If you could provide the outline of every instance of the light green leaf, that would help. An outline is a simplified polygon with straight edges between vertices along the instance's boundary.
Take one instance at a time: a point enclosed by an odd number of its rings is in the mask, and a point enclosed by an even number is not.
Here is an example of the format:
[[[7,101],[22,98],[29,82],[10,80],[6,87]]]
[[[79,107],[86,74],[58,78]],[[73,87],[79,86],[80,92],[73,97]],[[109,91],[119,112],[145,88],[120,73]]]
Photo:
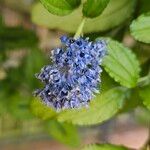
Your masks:
[[[93,18],[99,16],[103,11],[106,7],[110,0],[87,0],[83,5],[83,10],[82,11],[84,16],[88,17],[89,18]]]
[[[62,143],[63,143],[70,146],[74,147],[78,147],[80,144],[79,136],[75,126],[71,124],[65,123],[60,123],[54,120],[50,120],[52,121],[48,121],[46,124],[46,128],[49,134],[54,138]]]
[[[44,120],[52,118],[56,116],[57,115],[55,111],[51,108],[43,104],[40,100],[35,98],[35,100],[34,98],[31,102],[31,107],[30,107],[33,114],[38,117]]]
[[[103,12],[101,15],[96,18],[92,19],[87,19],[85,23],[84,29],[84,33],[96,32],[100,31],[104,31],[114,27],[120,24],[130,17],[134,9],[135,0],[110,0],[110,2],[107,7]],[[32,11],[32,21],[37,24],[40,25],[47,27],[48,27],[51,29],[58,29],[73,33],[75,33],[77,29],[82,20],[82,8],[80,7],[73,12],[69,15],[61,17],[50,14],[41,4],[38,3],[34,5]],[[114,22],[114,18],[116,18],[115,20]]]
[[[53,14],[62,16],[65,15],[66,15],[72,12],[75,8],[79,6],[81,2],[81,0],[40,0],[41,2],[48,11]]]
[[[130,27],[131,33],[134,38],[139,41],[146,43],[150,43],[150,11],[149,13],[143,14],[137,18],[137,19],[133,21]]]
[[[138,78],[139,78],[139,73],[140,69],[139,67],[139,63],[136,57],[132,51],[128,48],[123,46],[123,45],[116,41],[110,40],[109,40],[107,48],[108,53],[105,57],[103,61],[103,65],[105,69],[109,74],[109,75],[115,79],[115,81],[119,82],[120,84],[129,88],[134,87],[136,86]]]
[[[122,146],[120,146],[109,144],[92,144],[94,145],[89,145],[82,149],[83,150],[128,150],[128,149]]]
[[[65,111],[60,113],[57,118],[59,122],[60,121],[63,122],[67,122],[80,125],[88,125],[97,124],[109,119],[115,115],[121,108],[122,106],[121,104],[125,97],[125,93],[126,89],[119,87],[115,88],[114,88],[102,94],[97,95],[95,99],[91,101],[91,102],[88,108],[85,108],[68,110]]]
[[[140,97],[142,98],[144,106],[145,105],[150,111],[150,85],[143,87],[140,91]]]

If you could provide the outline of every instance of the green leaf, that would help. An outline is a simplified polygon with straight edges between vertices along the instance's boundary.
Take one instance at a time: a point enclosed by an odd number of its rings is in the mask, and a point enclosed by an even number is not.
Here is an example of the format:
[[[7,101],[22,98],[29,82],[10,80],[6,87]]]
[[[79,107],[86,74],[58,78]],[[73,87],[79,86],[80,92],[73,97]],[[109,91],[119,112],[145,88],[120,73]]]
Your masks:
[[[60,123],[54,120],[50,120],[52,121],[48,121],[46,124],[46,128],[49,134],[54,138],[64,144],[74,147],[78,147],[80,144],[79,136],[77,131],[75,127],[76,126],[71,125],[73,124],[64,123]]]
[[[124,92],[127,90],[121,87],[116,87],[118,88],[114,88],[102,94],[97,95],[95,99],[91,101],[91,102],[88,108],[84,108],[86,107],[79,109],[67,110],[63,112],[60,112],[60,113],[57,118],[59,122],[60,121],[63,122],[67,122],[80,125],[88,125],[97,124],[109,119],[112,117],[121,109],[122,105],[121,106],[123,99],[124,101],[125,96]]]
[[[135,0],[110,0],[110,2],[106,8],[101,15],[96,18],[92,19],[87,19],[83,31],[85,33],[89,33],[93,32],[104,31],[112,28],[119,25],[120,24],[130,17],[134,9],[135,1]],[[51,29],[58,29],[69,32],[74,33],[75,33],[78,27],[82,20],[82,8],[80,7],[73,12],[69,15],[62,17],[56,16],[49,13],[41,4],[38,3],[34,5],[32,11],[32,21],[37,24],[43,26],[48,27]],[[115,20],[114,22],[114,18],[116,18]]]
[[[149,4],[149,0],[140,0],[138,1],[139,5],[138,3],[139,9],[139,14],[145,13],[149,11],[150,9],[150,5],[147,4]]]
[[[109,75],[115,79],[115,81],[119,82],[120,84],[129,88],[134,87],[136,86],[138,78],[139,78],[139,73],[140,69],[139,67],[139,63],[136,57],[132,51],[128,48],[124,47],[123,45],[116,41],[110,40],[109,40],[107,48],[108,55],[106,55],[103,61],[103,65],[105,69],[109,74]]]
[[[82,149],[83,150],[128,150],[128,149],[122,146],[120,146],[109,144],[92,144],[94,145],[89,145]]]
[[[134,38],[139,41],[146,43],[150,43],[150,11],[149,13],[143,14],[137,18],[137,19],[133,21],[130,27],[131,33]]]
[[[22,119],[20,120],[27,119],[32,119],[33,117],[33,116],[29,108],[30,100],[30,98],[26,96],[25,98],[23,95],[16,93],[17,94],[13,94],[10,98],[8,103],[8,107],[9,111],[11,114],[11,115],[17,119]]]
[[[39,72],[42,66],[43,67],[47,62],[47,61],[44,54],[43,54],[41,50],[37,49],[31,49],[28,54],[28,55],[25,59],[23,63],[24,71],[24,80],[23,82],[29,86],[27,87],[31,89],[29,90],[33,90],[41,85],[40,81],[39,83],[38,81],[35,77],[35,74]]]
[[[40,0],[41,2],[48,11],[53,14],[62,16],[65,15],[66,15],[72,12],[75,8],[79,6],[81,2],[81,0]]]
[[[32,100],[30,106],[32,113],[36,116],[44,120],[51,119],[49,118],[54,118],[57,114],[53,109],[43,104],[40,100],[35,98],[35,99]]]
[[[23,28],[21,27],[3,27],[2,31],[1,29],[0,32],[0,51],[1,49],[4,50],[11,49],[22,48],[26,48],[34,46],[38,45],[37,44],[38,40],[34,32]]]
[[[83,10],[82,11],[84,16],[89,18],[93,18],[99,16],[103,11],[106,7],[110,0],[87,0],[83,5]]]
[[[142,98],[144,106],[145,105],[150,111],[150,85],[143,87],[140,91],[140,97]]]
[[[125,113],[131,111],[139,106],[143,105],[142,104],[141,100],[139,96],[139,92],[138,88],[133,88],[135,89],[132,89],[129,91],[125,101],[124,102],[124,106],[120,112],[123,113]]]

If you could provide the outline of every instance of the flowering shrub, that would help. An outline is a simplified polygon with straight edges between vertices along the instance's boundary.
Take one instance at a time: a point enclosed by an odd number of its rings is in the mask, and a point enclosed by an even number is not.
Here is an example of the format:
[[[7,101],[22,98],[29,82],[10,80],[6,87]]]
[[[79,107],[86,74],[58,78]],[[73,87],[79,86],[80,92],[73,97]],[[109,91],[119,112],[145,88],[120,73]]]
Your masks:
[[[14,118],[21,120],[32,119],[38,117],[43,121],[44,127],[49,134],[56,139],[65,144],[76,147],[80,145],[78,133],[76,129],[76,125],[81,126],[99,125],[122,113],[134,112],[139,117],[143,117],[146,121],[146,125],[150,126],[150,51],[150,15],[149,0],[54,0],[41,0],[33,4],[31,14],[31,18],[33,31],[18,27],[9,27],[3,22],[3,18],[0,17],[0,51],[1,49],[0,59],[0,115],[5,117],[5,112],[9,112]],[[38,45],[39,40],[35,34],[36,27],[43,26],[49,29],[61,31],[60,46],[52,50],[50,54],[50,60],[45,59],[46,53],[41,50]],[[84,147],[83,150],[126,150],[126,147],[109,144],[92,144]],[[9,57],[10,50],[16,49],[25,48],[25,53],[23,50],[20,63],[13,64]],[[140,150],[149,150],[149,138],[148,141]],[[31,94],[34,90],[35,97]],[[36,72],[36,77],[33,76]],[[140,109],[139,113],[136,112]]]

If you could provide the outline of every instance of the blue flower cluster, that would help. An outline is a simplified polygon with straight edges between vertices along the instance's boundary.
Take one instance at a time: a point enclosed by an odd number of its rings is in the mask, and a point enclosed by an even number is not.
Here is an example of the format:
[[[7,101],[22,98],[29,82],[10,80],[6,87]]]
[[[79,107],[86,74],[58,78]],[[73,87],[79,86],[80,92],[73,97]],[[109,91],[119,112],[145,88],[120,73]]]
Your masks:
[[[72,108],[79,108],[82,106],[88,106],[88,104],[93,97],[95,93],[99,92],[100,74],[102,70],[100,66],[102,59],[105,54],[106,44],[103,40],[99,40],[94,42],[90,42],[88,38],[84,39],[81,36],[77,39],[70,38],[65,36],[61,36],[62,47],[60,48],[53,49],[51,58],[52,60],[52,64],[42,68],[40,73],[35,76],[42,81],[46,86],[42,89],[38,90],[35,92],[37,96],[41,97],[41,98],[46,105],[51,106],[57,110]]]

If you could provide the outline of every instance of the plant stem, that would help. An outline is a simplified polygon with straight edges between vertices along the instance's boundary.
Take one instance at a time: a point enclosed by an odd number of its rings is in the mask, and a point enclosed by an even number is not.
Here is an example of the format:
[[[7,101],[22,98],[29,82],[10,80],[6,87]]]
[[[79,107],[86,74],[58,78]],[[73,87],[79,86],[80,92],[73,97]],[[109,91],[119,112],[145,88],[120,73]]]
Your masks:
[[[83,18],[83,19],[78,27],[78,28],[74,36],[75,39],[79,37],[82,33],[85,22],[86,18]]]

